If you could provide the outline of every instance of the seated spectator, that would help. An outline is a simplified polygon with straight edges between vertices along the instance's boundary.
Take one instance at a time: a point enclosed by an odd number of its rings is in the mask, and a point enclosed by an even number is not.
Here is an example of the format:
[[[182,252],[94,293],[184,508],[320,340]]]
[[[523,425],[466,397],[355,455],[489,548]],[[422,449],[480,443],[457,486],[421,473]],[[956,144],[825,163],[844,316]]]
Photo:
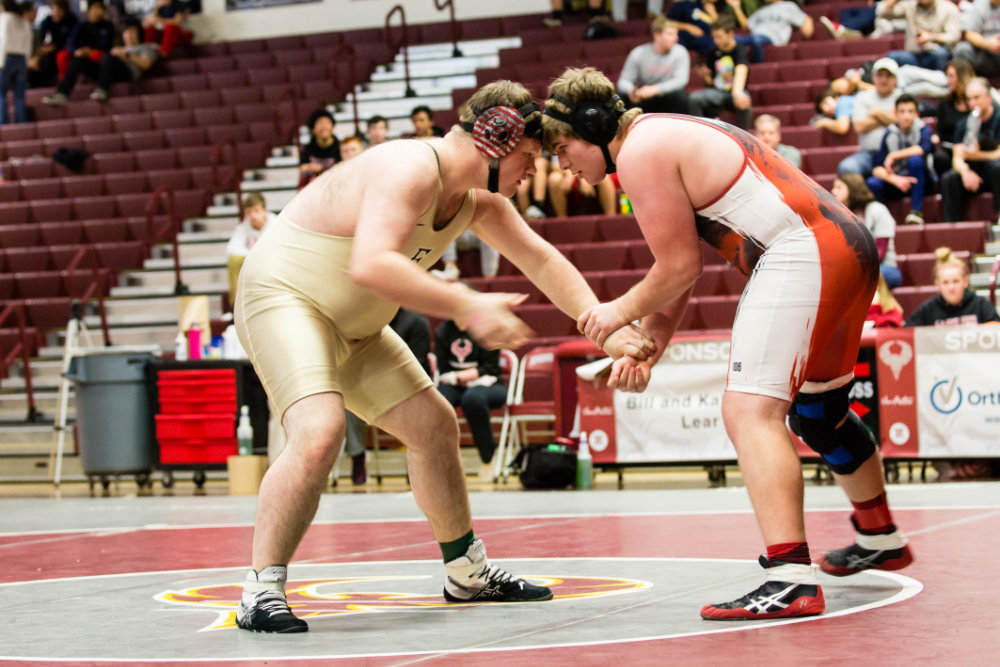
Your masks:
[[[953,57],[963,59],[969,62],[979,76],[1000,76],[1000,0],[974,0],[962,14],[964,35],[964,41],[958,43],[953,50]]]
[[[840,174],[834,181],[830,191],[834,197],[859,217],[874,237],[880,258],[880,273],[890,288],[898,287],[903,280],[897,264],[894,242],[896,231],[896,221],[885,205],[877,201],[867,186],[863,177],[857,174]]]
[[[68,41],[78,22],[77,16],[69,10],[68,0],[50,0],[50,14],[42,20],[38,30],[38,37],[40,44],[29,61],[29,82],[32,87],[50,86],[60,77],[57,65],[57,54],[65,49]]]
[[[448,320],[440,324],[435,331],[435,353],[437,358],[439,374],[438,390],[452,406],[461,407],[468,424],[481,461],[479,477],[480,481],[492,481],[491,461],[497,446],[492,427],[490,411],[505,405],[507,390],[502,381],[499,350],[488,350],[483,348],[452,321]]]
[[[34,33],[32,23],[34,19],[35,9],[33,2],[19,3],[15,0],[2,0],[3,11],[0,15],[0,70],[0,125],[8,123],[7,93],[12,91],[15,110],[14,121],[18,123],[27,122],[26,94],[28,70],[28,59],[32,53]]]
[[[143,18],[144,37],[146,42],[160,44],[160,56],[169,57],[172,53],[175,46],[179,44],[184,45],[190,44],[193,36],[191,32],[184,27],[189,16],[189,10],[188,3],[183,0],[157,0],[156,4],[150,14]]]
[[[735,41],[735,20],[728,16],[722,16],[712,24],[712,37],[717,47],[708,55],[705,63],[699,64],[698,71],[706,88],[692,92],[690,96],[691,114],[704,117],[715,117],[723,110],[733,111],[736,115],[736,125],[743,129],[749,129],[752,117],[750,96],[746,91],[749,72],[749,65],[744,47]]]
[[[873,301],[865,320],[864,328],[902,327],[903,323],[903,309],[892,293],[883,275],[880,274],[876,291],[873,297]]]
[[[661,15],[652,22],[652,42],[636,46],[627,56],[617,83],[618,92],[627,102],[627,106],[640,106],[645,113],[689,113],[689,99],[685,88],[688,84],[690,72],[690,56],[686,48],[678,44],[678,24]]]
[[[366,126],[366,140],[369,147],[373,147],[383,143],[388,139],[388,122],[386,118],[380,115],[375,115],[368,119]]]
[[[903,65],[917,66],[923,68],[943,71],[951,57],[950,49],[955,46],[962,34],[961,19],[957,6],[949,0],[883,0],[877,4],[876,14],[879,18],[904,19],[906,23],[904,50],[896,50],[888,52],[888,57]]]
[[[665,17],[677,23],[679,44],[691,52],[699,53],[703,57],[715,48],[711,35],[711,25],[719,16],[717,9],[713,3],[700,0],[681,0],[671,4]]]
[[[966,84],[976,75],[969,62],[961,59],[953,59],[946,67],[945,71],[947,82],[948,94],[940,100],[937,108],[935,129],[931,140],[934,146],[933,165],[936,175],[941,176],[951,168],[953,142],[959,122],[969,114],[969,107],[965,97]]]
[[[908,192],[911,197],[911,209],[905,219],[905,224],[923,224],[923,199],[930,177],[928,173],[927,158],[932,149],[930,128],[919,117],[917,100],[908,94],[904,94],[896,99],[896,121],[887,128],[874,161],[872,176],[867,179],[868,187],[880,202],[894,201],[904,198]]]
[[[311,135],[311,141],[301,149],[299,170],[300,178],[300,188],[309,183],[312,179],[341,161],[340,142],[334,133],[335,121],[333,115],[325,108],[319,108],[312,112],[306,121]]]
[[[70,67],[75,65],[72,83],[67,86],[71,90],[79,73],[96,71],[86,61],[97,65],[108,51],[114,46],[115,32],[113,24],[104,18],[105,8],[102,0],[88,0],[87,11],[87,20],[79,22],[68,40],[65,49],[57,53],[57,67],[60,79],[57,89],[70,75]],[[43,103],[55,106],[65,106],[68,102],[68,92],[61,91],[51,96],[42,98]],[[91,75],[94,79],[97,75]]]
[[[989,83],[985,78],[975,77],[966,84],[966,98],[971,113],[959,121],[956,130],[953,149],[952,168],[941,177],[942,216],[945,223],[961,220],[963,202],[971,195],[984,191],[993,192],[993,215],[1000,213],[1000,109],[991,97]]]
[[[809,39],[815,34],[813,20],[796,3],[789,0],[764,0],[764,4],[747,18],[746,28],[750,31],[749,35],[740,34],[735,36],[736,42],[747,47],[751,62],[759,63],[764,61],[764,45],[784,46],[789,43],[794,28],[798,28],[804,38]]]
[[[431,274],[446,281],[455,281],[460,277],[461,271],[458,265],[458,251],[479,250],[480,260],[480,269],[483,277],[492,278],[496,276],[499,269],[499,253],[493,248],[481,241],[472,230],[466,230],[452,243],[447,247],[442,255],[443,269],[432,269]]]
[[[564,0],[550,0],[551,6],[551,15],[542,19],[543,24],[548,27],[557,27],[562,25],[565,17],[565,4]],[[605,0],[587,0],[588,14],[591,20],[600,17],[607,17],[608,13],[605,7]]]
[[[617,213],[617,194],[615,184],[611,178],[606,177],[594,187],[584,179],[574,175],[568,170],[554,169],[549,176],[549,199],[556,217],[565,217],[569,215],[569,206],[572,201],[597,198],[604,215],[613,215]]]
[[[934,251],[937,258],[934,269],[934,284],[941,292],[919,306],[906,320],[906,327],[921,326],[947,326],[977,324],[1000,322],[996,309],[988,299],[977,295],[969,289],[969,271],[967,263],[955,257],[949,247],[939,247]]]
[[[802,159],[800,151],[796,148],[782,143],[781,124],[780,119],[768,114],[764,114],[756,118],[754,125],[756,136],[764,143],[773,149],[797,168],[802,169]]]
[[[441,137],[445,135],[444,129],[433,124],[433,111],[427,105],[419,105],[412,110],[410,116],[415,131],[406,138],[418,138]]]
[[[341,156],[342,161],[346,161],[362,153],[365,149],[364,142],[359,136],[351,135],[340,142]]]
[[[547,197],[548,178],[553,166],[551,157],[546,151],[534,159],[535,171],[529,178],[521,182],[515,195],[518,208],[522,216],[527,219],[540,219],[545,218],[545,204]]]
[[[893,59],[881,58],[873,65],[873,88],[857,92],[852,113],[853,128],[859,137],[859,152],[845,158],[838,166],[838,174],[857,173],[866,177],[870,175],[874,166],[874,158],[881,145],[882,139],[887,127],[895,121],[895,101],[902,93],[896,86],[897,81],[898,65]]]
[[[90,95],[91,100],[102,102],[107,101],[112,83],[138,80],[154,65],[158,57],[157,45],[141,42],[139,26],[135,22],[125,26],[122,34],[123,46],[113,47],[96,62],[86,56],[72,59],[67,75],[57,84],[57,92],[53,95],[42,99],[43,103],[53,106],[66,106],[79,74],[85,74],[96,81],[96,87]]]
[[[816,115],[810,121],[811,126],[839,135],[847,135],[851,129],[851,119],[855,95],[838,95],[829,88],[818,96],[815,105]]]
[[[265,200],[259,193],[252,192],[245,195],[243,202],[243,219],[237,225],[226,247],[229,294],[230,304],[235,300],[238,278],[243,263],[252,248],[260,238],[267,227],[277,216],[267,210]]]

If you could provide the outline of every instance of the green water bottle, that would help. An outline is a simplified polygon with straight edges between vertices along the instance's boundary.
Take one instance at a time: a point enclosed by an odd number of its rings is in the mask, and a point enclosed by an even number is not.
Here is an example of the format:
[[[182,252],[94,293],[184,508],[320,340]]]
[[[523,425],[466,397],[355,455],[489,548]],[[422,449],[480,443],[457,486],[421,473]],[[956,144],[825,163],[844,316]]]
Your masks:
[[[576,480],[576,485],[578,489],[584,490],[592,488],[592,459],[588,444],[587,436],[586,432],[581,432],[577,459]]]

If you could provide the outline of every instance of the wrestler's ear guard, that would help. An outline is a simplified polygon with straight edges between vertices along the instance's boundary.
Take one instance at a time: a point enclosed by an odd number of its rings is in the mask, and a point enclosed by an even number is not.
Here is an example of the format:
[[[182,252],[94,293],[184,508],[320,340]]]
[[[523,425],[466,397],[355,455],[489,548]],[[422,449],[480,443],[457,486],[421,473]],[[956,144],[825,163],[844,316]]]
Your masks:
[[[483,110],[471,108],[476,117],[474,122],[463,123],[461,128],[473,135],[473,141],[478,151],[490,159],[490,168],[488,186],[489,192],[498,192],[499,160],[512,152],[525,136],[535,137],[540,129],[540,118],[526,124],[525,119],[541,108],[533,101],[519,108],[508,106],[495,106]]]
[[[568,124],[576,134],[589,143],[600,146],[606,162],[606,173],[611,174],[616,172],[616,167],[608,150],[608,145],[617,135],[619,120],[624,111],[615,107],[621,99],[617,94],[613,94],[605,103],[594,100],[584,100],[574,103],[559,95],[553,95],[552,99],[566,106],[570,111],[564,114],[550,107],[545,109],[544,115]]]

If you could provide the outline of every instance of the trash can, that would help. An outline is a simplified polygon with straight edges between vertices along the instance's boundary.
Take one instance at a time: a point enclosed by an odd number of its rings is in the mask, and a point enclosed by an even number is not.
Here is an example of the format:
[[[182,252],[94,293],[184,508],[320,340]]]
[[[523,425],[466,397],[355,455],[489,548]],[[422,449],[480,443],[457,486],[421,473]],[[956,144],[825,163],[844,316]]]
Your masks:
[[[82,467],[93,486],[93,476],[98,474],[107,489],[107,475],[135,474],[140,485],[147,485],[152,465],[152,454],[150,382],[146,371],[147,365],[159,351],[158,346],[121,346],[81,349],[71,359],[67,376],[75,385],[78,442]]]

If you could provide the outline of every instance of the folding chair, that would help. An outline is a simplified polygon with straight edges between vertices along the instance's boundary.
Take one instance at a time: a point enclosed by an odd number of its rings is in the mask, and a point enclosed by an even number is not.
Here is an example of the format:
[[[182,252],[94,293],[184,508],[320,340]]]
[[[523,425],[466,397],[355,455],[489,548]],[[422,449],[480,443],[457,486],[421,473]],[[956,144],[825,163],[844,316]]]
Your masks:
[[[528,442],[532,431],[528,431],[527,426],[534,423],[556,423],[556,408],[551,383],[556,371],[556,347],[535,347],[524,355],[517,370],[517,378],[513,397],[506,409],[508,426],[501,439],[494,457],[494,474],[497,479],[501,476],[505,484],[508,480],[515,452]],[[549,389],[547,398],[539,398],[540,391],[533,391],[529,401],[524,399],[528,373],[549,378]]]

